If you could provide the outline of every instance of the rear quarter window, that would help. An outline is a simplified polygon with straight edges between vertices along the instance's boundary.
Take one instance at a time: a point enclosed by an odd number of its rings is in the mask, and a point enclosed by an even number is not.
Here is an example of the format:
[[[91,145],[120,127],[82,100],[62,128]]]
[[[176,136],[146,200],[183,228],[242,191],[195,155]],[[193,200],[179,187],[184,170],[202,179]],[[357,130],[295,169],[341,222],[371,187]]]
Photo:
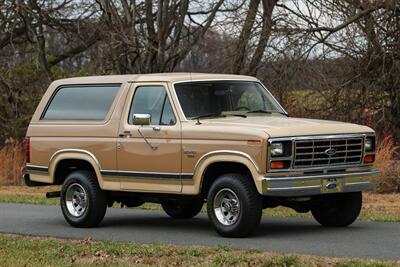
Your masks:
[[[118,90],[120,88],[120,84],[114,84],[110,85],[85,85],[63,86],[56,90],[47,107],[41,119],[46,120],[104,120],[108,113]]]

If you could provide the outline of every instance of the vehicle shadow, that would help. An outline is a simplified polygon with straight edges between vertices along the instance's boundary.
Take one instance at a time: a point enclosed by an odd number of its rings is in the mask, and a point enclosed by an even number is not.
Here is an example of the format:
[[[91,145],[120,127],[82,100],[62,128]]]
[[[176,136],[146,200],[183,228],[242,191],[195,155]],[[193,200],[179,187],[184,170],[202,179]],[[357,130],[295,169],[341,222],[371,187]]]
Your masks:
[[[146,214],[142,213],[135,215],[113,215],[106,217],[99,227],[104,228],[111,228],[116,227],[128,230],[133,228],[136,230],[168,232],[168,230],[174,233],[178,232],[184,234],[203,234],[209,236],[219,236],[217,235],[207,217],[201,215],[191,219],[174,219],[162,214]],[[315,234],[341,233],[352,232],[363,229],[366,227],[357,223],[349,227],[339,228],[329,228],[321,226],[311,219],[285,218],[266,218],[264,217],[259,227],[251,238],[268,237],[280,238],[294,236],[301,236],[314,233]]]
[[[157,216],[151,215],[147,216],[142,214],[141,215],[131,216],[110,216],[105,218],[99,227],[113,227],[117,226],[130,228],[131,227],[147,229],[178,229],[184,229],[197,230],[209,229],[212,227],[207,218],[196,217],[189,219],[176,219],[161,215]]]
[[[292,221],[288,223],[287,218],[281,218],[279,222],[275,221],[265,221],[261,223],[259,229],[257,229],[256,236],[264,236],[280,238],[284,238],[292,236],[309,236],[309,234],[315,234],[317,235],[323,233],[325,236],[329,234],[342,234],[348,232],[354,234],[356,230],[361,230],[366,227],[358,225],[354,225],[347,227],[324,227],[312,221],[311,219],[307,222],[302,221],[300,222]]]

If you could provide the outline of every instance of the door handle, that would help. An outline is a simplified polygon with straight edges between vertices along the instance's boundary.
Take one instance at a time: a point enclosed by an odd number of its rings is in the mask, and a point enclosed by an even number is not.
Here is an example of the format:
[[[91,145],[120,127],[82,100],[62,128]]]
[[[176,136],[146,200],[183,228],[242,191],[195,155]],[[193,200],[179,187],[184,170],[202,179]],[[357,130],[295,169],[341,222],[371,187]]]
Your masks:
[[[119,134],[119,137],[131,137],[132,135],[130,131],[124,131],[124,132]]]
[[[161,129],[159,126],[153,126],[152,129],[153,127],[153,131],[159,132]]]

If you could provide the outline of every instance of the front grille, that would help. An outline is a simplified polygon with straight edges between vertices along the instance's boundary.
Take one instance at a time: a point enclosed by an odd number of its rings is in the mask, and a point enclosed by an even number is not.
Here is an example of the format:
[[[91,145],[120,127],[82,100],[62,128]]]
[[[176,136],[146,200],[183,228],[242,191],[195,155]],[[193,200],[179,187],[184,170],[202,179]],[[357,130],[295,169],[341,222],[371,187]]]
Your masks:
[[[362,159],[363,147],[363,137],[352,137],[350,138],[332,138],[328,139],[296,140],[294,142],[294,157],[293,168],[302,168],[324,166],[351,165],[360,164]]]

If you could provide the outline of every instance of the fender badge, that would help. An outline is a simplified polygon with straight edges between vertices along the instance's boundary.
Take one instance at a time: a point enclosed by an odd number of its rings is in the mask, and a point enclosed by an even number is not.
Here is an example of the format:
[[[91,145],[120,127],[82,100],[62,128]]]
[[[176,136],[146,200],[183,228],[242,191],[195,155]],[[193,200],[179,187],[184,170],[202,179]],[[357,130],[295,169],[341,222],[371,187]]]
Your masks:
[[[194,156],[198,153],[194,150],[185,150],[184,153],[186,156],[191,158],[196,157]]]

